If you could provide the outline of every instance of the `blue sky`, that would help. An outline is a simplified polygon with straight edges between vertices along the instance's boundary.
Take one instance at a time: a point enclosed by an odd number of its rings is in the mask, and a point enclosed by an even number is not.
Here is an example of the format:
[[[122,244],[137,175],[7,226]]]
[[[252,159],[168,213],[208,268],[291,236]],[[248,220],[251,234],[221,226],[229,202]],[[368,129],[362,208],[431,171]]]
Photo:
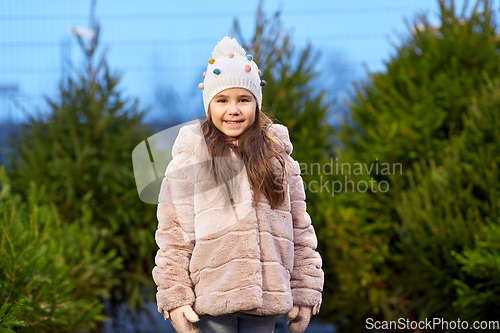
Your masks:
[[[216,0],[207,1],[113,0],[97,0],[95,13],[101,24],[101,51],[104,44],[109,46],[108,61],[112,69],[119,70],[124,73],[120,88],[128,96],[139,98],[142,106],[155,105],[154,91],[160,84],[178,95],[180,112],[192,112],[202,110],[201,93],[196,87],[202,79],[201,75],[216,43],[231,31],[234,19],[238,18],[244,36],[249,39],[255,27],[255,16],[258,0],[238,1]],[[432,23],[438,24],[438,0],[358,0],[344,1],[334,0],[288,1],[268,0],[264,2],[264,11],[269,16],[280,8],[282,25],[292,34],[292,40],[298,50],[309,42],[324,55],[318,61],[318,70],[327,72],[336,67],[343,77],[336,82],[344,89],[349,89],[352,80],[358,80],[367,75],[363,62],[370,71],[384,71],[384,61],[389,59],[399,41],[398,33],[408,34],[404,18],[411,22],[417,13],[426,13]],[[88,27],[91,1],[33,0],[4,1],[0,2],[0,86],[17,85],[19,90],[14,98],[31,112],[38,106],[44,110],[43,95],[56,96],[58,81],[62,74],[62,55],[65,51],[76,65],[81,65],[83,58],[76,40],[70,33],[71,26]],[[15,106],[0,95],[0,120],[9,114],[15,119],[24,119]],[[162,111],[153,109],[149,119],[160,116]],[[464,1],[455,1],[458,13]],[[470,1],[470,9],[475,1]]]

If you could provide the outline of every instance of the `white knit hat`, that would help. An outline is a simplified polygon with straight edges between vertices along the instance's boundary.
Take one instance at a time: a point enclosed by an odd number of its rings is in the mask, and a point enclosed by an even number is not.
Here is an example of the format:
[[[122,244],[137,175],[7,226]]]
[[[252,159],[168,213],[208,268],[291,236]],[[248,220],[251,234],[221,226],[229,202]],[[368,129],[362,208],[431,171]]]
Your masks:
[[[204,82],[199,84],[199,88],[203,90],[203,101],[206,113],[208,116],[208,109],[210,102],[216,94],[224,90],[231,88],[244,88],[252,92],[257,101],[259,109],[261,111],[262,97],[262,88],[267,83],[260,79],[260,71],[257,65],[253,60],[253,56],[249,54],[247,55],[245,51],[234,38],[226,36],[213,48],[212,56],[207,67],[207,71],[203,73]]]

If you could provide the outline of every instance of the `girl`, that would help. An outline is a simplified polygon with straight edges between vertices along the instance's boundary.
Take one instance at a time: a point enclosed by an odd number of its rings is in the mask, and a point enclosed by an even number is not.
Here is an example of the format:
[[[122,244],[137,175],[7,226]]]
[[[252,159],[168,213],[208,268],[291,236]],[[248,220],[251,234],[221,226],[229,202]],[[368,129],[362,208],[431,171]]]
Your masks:
[[[159,223],[155,236],[159,249],[152,274],[158,287],[157,298],[158,309],[179,333],[200,331],[204,333],[215,332],[273,332],[278,315],[288,313],[288,332],[304,332],[312,315],[317,314],[321,305],[324,277],[321,257],[316,251],[317,239],[306,208],[305,193],[298,162],[291,157],[292,147],[286,127],[272,122],[261,110],[263,81],[256,63],[234,39],[226,36],[215,47],[199,88],[203,90],[203,100],[207,118],[200,124],[187,125],[181,128],[172,150],[173,159],[168,166],[161,186],[157,215]]]

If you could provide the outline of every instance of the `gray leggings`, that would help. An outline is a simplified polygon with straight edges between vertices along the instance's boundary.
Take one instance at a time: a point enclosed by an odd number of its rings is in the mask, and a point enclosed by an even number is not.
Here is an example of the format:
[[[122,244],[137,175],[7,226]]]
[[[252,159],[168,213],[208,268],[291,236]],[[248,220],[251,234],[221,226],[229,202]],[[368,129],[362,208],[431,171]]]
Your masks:
[[[262,333],[270,333],[274,332],[276,321],[279,315],[263,316],[248,314],[240,312],[233,313],[216,316],[204,315],[199,316],[200,321],[196,323],[199,329],[199,333],[253,333],[257,332]]]

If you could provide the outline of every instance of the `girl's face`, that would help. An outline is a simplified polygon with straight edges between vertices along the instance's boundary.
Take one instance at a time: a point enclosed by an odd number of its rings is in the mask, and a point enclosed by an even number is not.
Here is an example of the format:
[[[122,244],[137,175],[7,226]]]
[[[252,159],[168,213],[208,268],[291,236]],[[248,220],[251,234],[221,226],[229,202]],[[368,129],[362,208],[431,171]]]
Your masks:
[[[252,93],[243,88],[232,88],[222,91],[213,98],[209,104],[209,108],[212,122],[222,133],[229,137],[236,138],[254,123],[257,103]]]

